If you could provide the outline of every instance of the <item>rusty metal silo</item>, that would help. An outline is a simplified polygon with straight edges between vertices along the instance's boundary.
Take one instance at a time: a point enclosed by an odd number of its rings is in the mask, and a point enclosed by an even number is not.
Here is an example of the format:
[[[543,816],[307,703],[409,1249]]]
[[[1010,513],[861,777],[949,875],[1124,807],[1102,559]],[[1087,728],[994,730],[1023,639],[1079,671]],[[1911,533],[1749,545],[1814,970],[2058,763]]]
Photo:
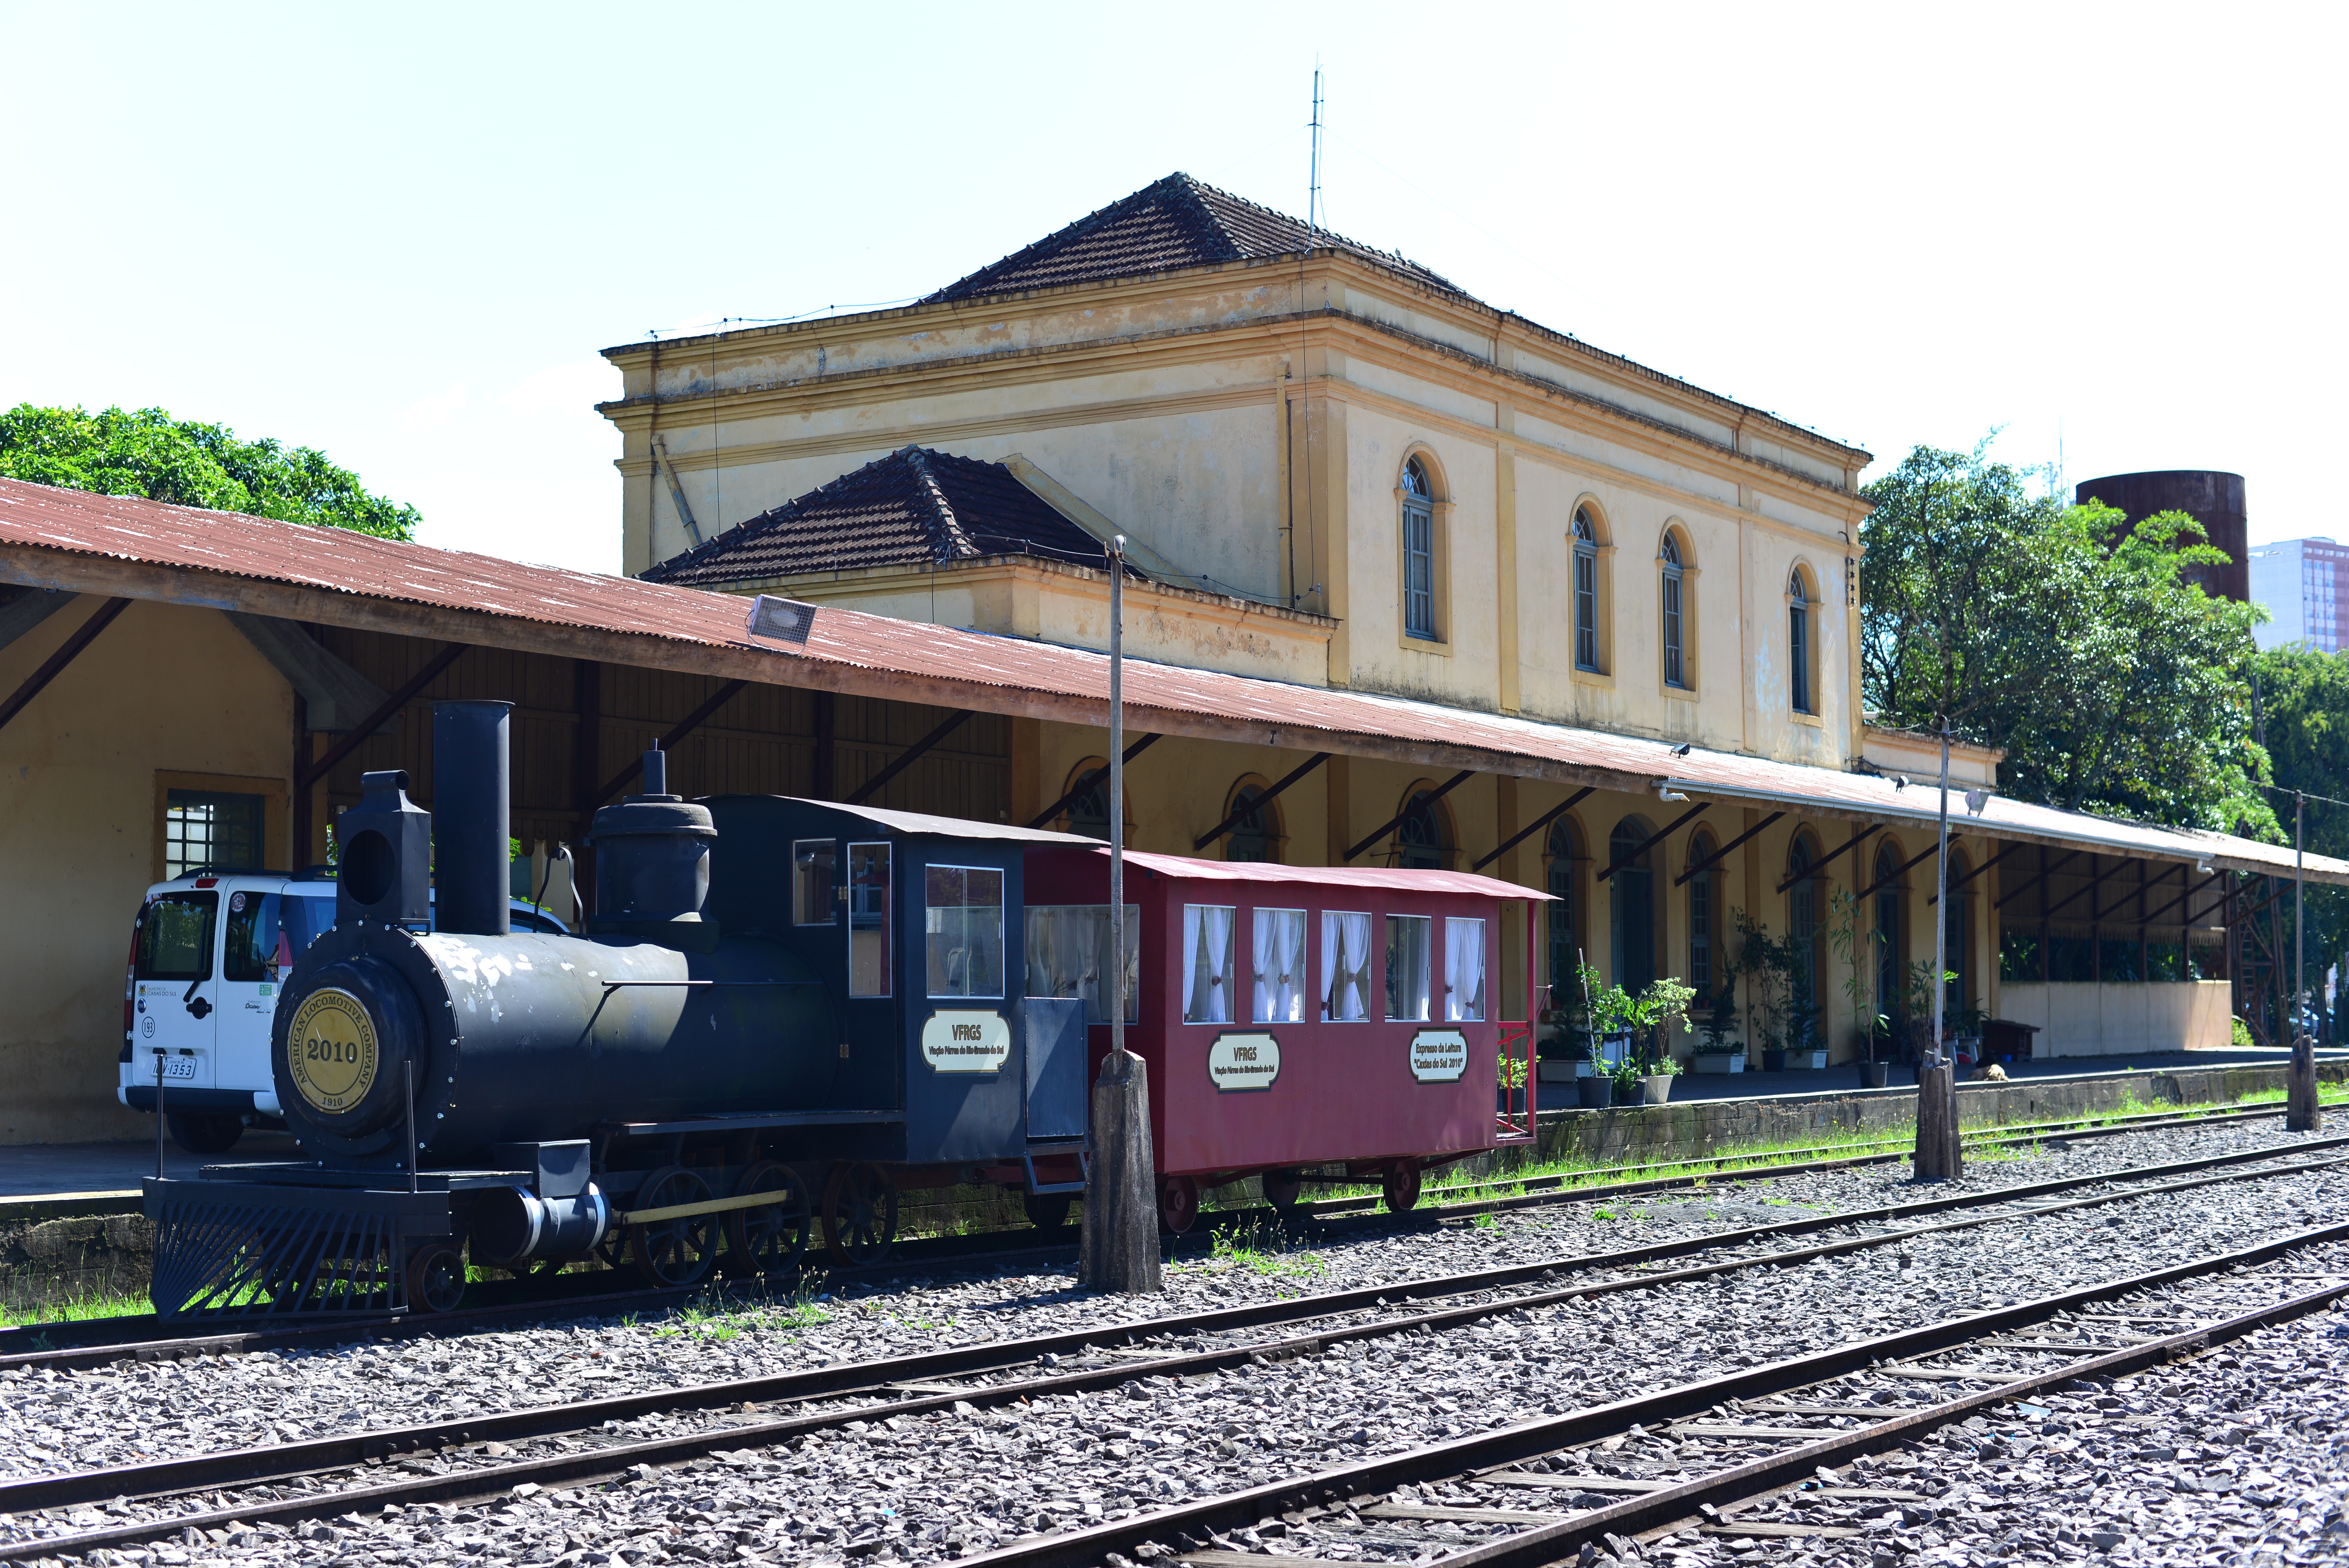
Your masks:
[[[2202,524],[2211,543],[2229,556],[2229,564],[2191,567],[2185,574],[2212,594],[2248,603],[2250,596],[2245,481],[2240,474],[2209,470],[2164,470],[2108,476],[2082,482],[2075,487],[2075,504],[2096,500],[2123,511],[2133,521],[2166,511],[2184,511]]]

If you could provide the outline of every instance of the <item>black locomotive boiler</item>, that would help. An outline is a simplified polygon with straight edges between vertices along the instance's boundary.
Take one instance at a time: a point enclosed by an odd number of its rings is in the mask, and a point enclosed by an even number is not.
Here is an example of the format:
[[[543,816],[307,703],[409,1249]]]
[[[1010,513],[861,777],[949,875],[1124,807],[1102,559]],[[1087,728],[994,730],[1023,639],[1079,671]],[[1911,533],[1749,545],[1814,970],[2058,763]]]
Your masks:
[[[1081,1186],[1086,1049],[1081,1002],[1020,996],[1022,851],[1067,836],[772,796],[687,801],[666,792],[662,754],[647,753],[644,791],[595,816],[595,907],[583,937],[516,933],[508,929],[508,704],[451,701],[434,707],[434,813],[410,804],[404,772],[367,774],[363,803],[342,815],[336,925],[298,955],[278,998],[271,1050],[279,1099],[306,1161],[207,1167],[197,1179],[150,1181],[144,1206],[159,1225],[152,1298],[160,1315],[447,1309],[460,1297],[470,1261],[523,1273],[597,1253],[663,1288],[693,1284],[715,1266],[769,1275],[797,1267],[815,1227],[841,1262],[875,1261],[893,1243],[899,1191],[971,1180],[1017,1182],[1049,1222]],[[423,929],[437,882],[439,929]]]

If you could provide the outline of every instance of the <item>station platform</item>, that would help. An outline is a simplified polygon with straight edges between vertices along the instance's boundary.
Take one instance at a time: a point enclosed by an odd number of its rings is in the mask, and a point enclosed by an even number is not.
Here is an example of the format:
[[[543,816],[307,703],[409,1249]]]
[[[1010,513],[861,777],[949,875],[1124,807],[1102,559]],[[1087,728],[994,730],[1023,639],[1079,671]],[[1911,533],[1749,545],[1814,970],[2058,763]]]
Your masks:
[[[156,1148],[152,1140],[0,1146],[0,1218],[60,1217],[67,1214],[134,1212],[139,1208],[142,1180],[156,1175]],[[250,1130],[227,1154],[202,1156],[188,1154],[166,1140],[163,1165],[166,1176],[194,1177],[202,1166],[230,1161],[300,1159],[299,1148],[289,1134]]]
[[[141,1181],[156,1172],[156,1150],[150,1141],[0,1146],[0,1220],[26,1220],[137,1212]],[[1813,1070],[1679,1075],[1670,1087],[1672,1104],[1754,1101],[1756,1109],[1804,1101],[1831,1102],[1913,1096],[1916,1077],[1910,1068],[1894,1067],[1887,1088],[1864,1089],[1856,1064]],[[2282,1069],[2290,1053],[2284,1050],[2220,1048],[2123,1057],[2056,1057],[2007,1065],[2010,1083],[2051,1087],[2064,1080],[2104,1080],[2240,1068]],[[298,1159],[299,1148],[286,1133],[249,1132],[228,1155],[190,1156],[167,1141],[163,1169],[168,1176],[192,1177],[202,1165],[228,1161]],[[1539,1105],[1546,1119],[1575,1107],[1575,1089],[1570,1083],[1543,1084]],[[2319,1063],[2349,1064],[2349,1051],[2319,1051]],[[2127,1094],[2127,1087],[2099,1084],[2097,1092]]]
[[[1762,1099],[1826,1095],[1880,1094],[1915,1090],[1915,1069],[1904,1065],[1890,1068],[1886,1089],[1863,1089],[1857,1063],[1819,1069],[1717,1074],[1682,1073],[1671,1087],[1671,1100]],[[2002,1063],[2010,1082],[2126,1077],[2238,1067],[2282,1068],[2288,1063],[2290,1049],[2222,1047],[2163,1053],[2060,1057]],[[1544,1107],[1569,1107],[1575,1091],[1572,1084],[1544,1084]],[[2318,1062],[2349,1061],[2349,1050],[2318,1050]]]

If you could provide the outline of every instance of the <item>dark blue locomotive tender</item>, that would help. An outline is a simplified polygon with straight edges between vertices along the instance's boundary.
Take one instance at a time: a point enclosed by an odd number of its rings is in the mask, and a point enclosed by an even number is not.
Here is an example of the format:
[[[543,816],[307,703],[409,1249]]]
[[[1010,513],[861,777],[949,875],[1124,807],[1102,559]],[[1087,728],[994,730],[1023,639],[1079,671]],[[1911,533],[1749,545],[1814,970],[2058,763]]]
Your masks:
[[[729,796],[694,803],[666,793],[662,754],[647,753],[644,792],[596,812],[595,908],[580,938],[509,930],[507,703],[450,702],[434,708],[435,814],[409,803],[404,772],[367,774],[364,803],[343,814],[336,923],[294,965],[276,1010],[272,1054],[279,1101],[308,1161],[207,1167],[199,1179],[150,1181],[145,1209],[159,1223],[152,1298],[160,1315],[448,1309],[462,1295],[466,1261],[523,1272],[599,1253],[661,1288],[693,1284],[722,1259],[733,1271],[772,1275],[797,1267],[815,1229],[840,1262],[876,1261],[895,1240],[898,1191],[972,1180],[1018,1183],[1038,1223],[1059,1224],[1082,1179],[1087,1047],[1081,1000],[1023,997],[1022,853],[1030,844],[1091,841],[942,818],[774,797]],[[440,929],[421,929],[437,879]]]

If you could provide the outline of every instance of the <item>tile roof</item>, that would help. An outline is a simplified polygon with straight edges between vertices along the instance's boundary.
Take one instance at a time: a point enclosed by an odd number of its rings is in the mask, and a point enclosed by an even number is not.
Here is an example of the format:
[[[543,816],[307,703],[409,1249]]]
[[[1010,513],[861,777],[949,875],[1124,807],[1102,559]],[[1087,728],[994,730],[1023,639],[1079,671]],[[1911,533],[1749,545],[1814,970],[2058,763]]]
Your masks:
[[[644,580],[695,587],[718,587],[807,573],[959,561],[1023,553],[1083,565],[1106,566],[1102,546],[1026,487],[1005,466],[909,445],[812,491],[778,506],[641,573]]]
[[[958,301],[1062,285],[1143,276],[1191,266],[1295,254],[1310,247],[1340,249],[1453,294],[1463,292],[1438,273],[1398,255],[1381,253],[1222,191],[1179,170],[926,297],[921,304]]]
[[[388,541],[327,528],[0,480],[0,582],[263,614],[993,712],[1105,725],[1109,660],[1087,650],[823,607],[803,649],[789,653],[748,635],[746,602],[730,595]],[[1681,790],[1930,832],[1940,810],[1936,790],[1855,773],[1696,748],[1683,755],[1669,741],[1344,689],[1319,688],[1127,659],[1123,680],[1131,729],[1583,782],[1644,794],[1661,778]],[[2217,834],[2098,818],[1993,796],[1979,814],[1952,796],[1951,830],[1966,840],[2018,839],[2098,851],[2196,861],[2277,877],[2293,872],[2292,848]],[[2349,886],[2349,861],[2309,854],[2308,881]]]

